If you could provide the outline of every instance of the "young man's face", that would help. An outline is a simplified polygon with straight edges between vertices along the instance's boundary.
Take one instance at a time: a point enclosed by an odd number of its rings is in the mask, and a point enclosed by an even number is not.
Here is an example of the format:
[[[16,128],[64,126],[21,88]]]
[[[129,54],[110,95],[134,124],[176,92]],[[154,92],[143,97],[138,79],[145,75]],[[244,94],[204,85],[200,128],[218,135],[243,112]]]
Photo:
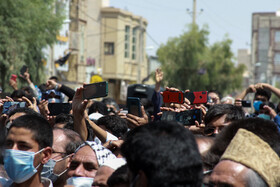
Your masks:
[[[11,149],[24,151],[35,152],[35,153],[39,151],[40,149],[38,142],[35,141],[33,137],[34,135],[32,131],[28,129],[21,127],[12,127],[9,131],[6,140],[5,145],[5,149]],[[42,154],[36,154],[34,158],[34,161],[33,166],[35,167],[39,165],[41,160],[42,160],[41,155]]]

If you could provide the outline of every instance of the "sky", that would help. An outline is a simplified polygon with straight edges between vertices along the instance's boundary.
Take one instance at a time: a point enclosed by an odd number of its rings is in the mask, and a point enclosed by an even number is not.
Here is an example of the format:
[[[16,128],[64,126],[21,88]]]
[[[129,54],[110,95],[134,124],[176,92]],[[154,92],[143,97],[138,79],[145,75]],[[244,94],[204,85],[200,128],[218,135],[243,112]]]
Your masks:
[[[232,46],[232,50],[236,57],[238,49],[243,49],[250,48],[251,42],[251,25],[252,13],[257,12],[275,12],[280,9],[280,0],[196,0],[197,4],[197,16],[196,23],[201,27],[204,25],[208,25],[209,35],[209,45],[221,41],[227,36],[233,41]],[[146,46],[146,51],[148,55],[156,55],[156,51],[160,44],[165,44],[169,38],[180,36],[183,32],[188,30],[187,27],[192,21],[192,15],[186,11],[192,12],[193,4],[193,0],[110,0],[110,6],[126,10],[136,15],[141,16],[148,20]]]

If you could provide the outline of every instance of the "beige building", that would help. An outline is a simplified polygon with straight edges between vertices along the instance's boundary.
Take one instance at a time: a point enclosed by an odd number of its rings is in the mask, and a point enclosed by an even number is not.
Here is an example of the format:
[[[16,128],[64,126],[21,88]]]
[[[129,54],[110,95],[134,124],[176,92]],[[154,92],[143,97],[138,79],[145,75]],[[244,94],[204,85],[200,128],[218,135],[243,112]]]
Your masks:
[[[147,20],[139,16],[133,15],[132,13],[119,9],[110,7],[106,7],[101,9],[101,51],[100,58],[103,79],[108,80],[109,84],[110,95],[109,96],[114,98],[120,103],[126,100],[126,96],[125,91],[128,84],[139,83],[146,77],[148,76],[147,70],[148,70],[145,48],[146,44],[146,35],[145,30],[147,26]]]
[[[251,56],[250,50],[248,49],[238,49],[237,59],[238,65],[243,64],[246,66],[246,69],[244,73],[243,74],[243,89],[246,89],[250,84],[254,84],[254,75],[253,73],[254,69],[252,65]]]
[[[255,82],[264,82],[269,83],[274,85],[276,83],[280,83],[280,11],[276,12],[269,12],[253,13],[252,18],[252,64],[254,68],[254,74]]]
[[[86,78],[86,61],[85,59],[87,54],[86,51],[86,45],[87,47],[86,38],[87,34],[86,30],[87,26],[87,0],[72,0],[70,4],[70,19],[71,21],[69,29],[70,33],[70,37],[69,48],[72,52],[70,57],[69,60],[69,71],[64,73],[65,79],[67,80],[68,84],[73,84],[69,86],[73,87],[76,87],[85,82]]]

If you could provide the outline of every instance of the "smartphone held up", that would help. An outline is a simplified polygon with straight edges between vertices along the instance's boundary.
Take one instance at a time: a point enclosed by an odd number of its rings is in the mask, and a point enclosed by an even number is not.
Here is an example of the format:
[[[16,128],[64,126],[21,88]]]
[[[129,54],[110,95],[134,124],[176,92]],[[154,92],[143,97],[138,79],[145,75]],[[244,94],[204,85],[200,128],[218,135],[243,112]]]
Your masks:
[[[108,95],[108,82],[104,81],[105,82],[101,82],[90,84],[84,85],[83,94],[83,98],[86,99],[92,99],[96,98],[105,97]]]

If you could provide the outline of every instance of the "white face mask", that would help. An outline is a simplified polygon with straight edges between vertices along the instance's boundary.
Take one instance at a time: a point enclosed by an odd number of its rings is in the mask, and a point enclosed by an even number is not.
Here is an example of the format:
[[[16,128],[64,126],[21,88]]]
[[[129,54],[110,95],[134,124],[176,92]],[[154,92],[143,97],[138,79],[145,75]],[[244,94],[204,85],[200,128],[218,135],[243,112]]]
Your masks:
[[[91,187],[94,181],[94,178],[86,177],[72,177],[68,179],[67,180],[67,185],[72,185],[76,187]]]

